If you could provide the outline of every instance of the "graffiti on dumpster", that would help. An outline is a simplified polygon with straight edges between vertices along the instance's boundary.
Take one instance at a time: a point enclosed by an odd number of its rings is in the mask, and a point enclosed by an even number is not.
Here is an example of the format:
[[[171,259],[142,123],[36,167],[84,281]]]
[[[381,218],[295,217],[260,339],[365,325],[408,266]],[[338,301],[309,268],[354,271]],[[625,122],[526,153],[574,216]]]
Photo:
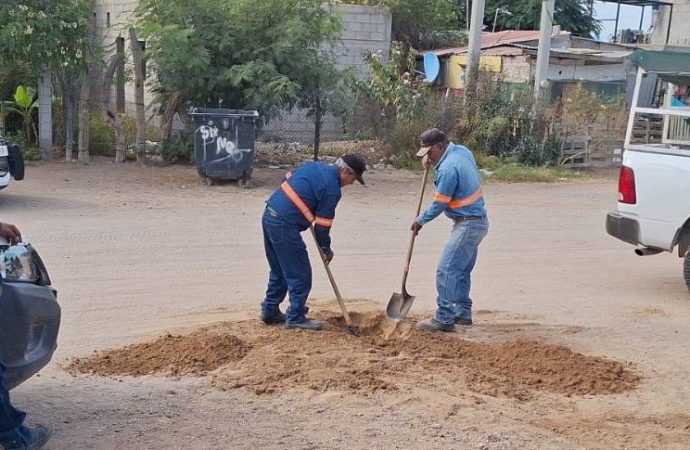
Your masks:
[[[210,151],[215,152],[216,157],[211,159],[217,161],[230,160],[237,164],[243,160],[245,154],[252,152],[252,148],[242,149],[237,145],[239,144],[238,127],[235,127],[235,133],[234,140],[230,137],[225,136],[213,123],[213,121],[209,121],[208,125],[202,125],[195,131],[200,134],[203,141],[204,149],[204,160],[207,160]]]

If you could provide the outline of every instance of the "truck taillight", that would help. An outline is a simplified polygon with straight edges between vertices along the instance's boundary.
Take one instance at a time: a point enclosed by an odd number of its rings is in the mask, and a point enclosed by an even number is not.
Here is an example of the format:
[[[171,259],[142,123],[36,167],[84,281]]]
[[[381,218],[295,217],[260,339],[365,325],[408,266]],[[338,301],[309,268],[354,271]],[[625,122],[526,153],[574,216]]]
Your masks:
[[[635,179],[634,172],[630,167],[622,166],[620,171],[619,180],[619,194],[618,201],[621,203],[632,204],[636,204],[636,198]]]

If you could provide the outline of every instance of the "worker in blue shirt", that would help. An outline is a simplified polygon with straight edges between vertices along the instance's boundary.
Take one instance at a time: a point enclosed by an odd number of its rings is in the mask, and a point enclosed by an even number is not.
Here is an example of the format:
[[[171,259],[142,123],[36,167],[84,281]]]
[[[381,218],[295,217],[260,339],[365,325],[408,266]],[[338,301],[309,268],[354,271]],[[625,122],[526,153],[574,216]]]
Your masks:
[[[437,289],[437,310],[434,318],[418,322],[417,328],[428,331],[454,331],[455,324],[464,325],[472,325],[472,301],[470,297],[471,273],[476,262],[479,244],[486,235],[489,227],[480,178],[475,160],[470,150],[466,147],[449,142],[442,130],[434,128],[421,133],[420,138],[422,147],[416,155],[422,157],[426,166],[435,165],[436,183],[436,190],[432,204],[413,222],[411,229],[416,235],[424,225],[443,213],[454,222],[450,237],[442,253],[437,269],[436,281]]]
[[[308,319],[306,301],[311,289],[312,273],[306,246],[300,234],[313,224],[321,252],[328,263],[334,258],[331,247],[330,230],[334,220],[336,207],[341,197],[341,187],[349,185],[356,180],[364,184],[362,175],[366,168],[366,161],[361,156],[348,154],[340,158],[333,164],[318,162],[308,162],[286,175],[282,184],[269,198],[262,218],[265,252],[270,268],[269,280],[265,298],[261,305],[261,320],[266,324],[286,323],[286,327],[319,330],[322,326],[320,321]],[[289,292],[289,307],[284,315],[279,306]]]
[[[25,425],[25,413],[15,408],[10,401],[9,390],[6,385],[4,376],[5,368],[0,360],[0,448],[8,450],[35,450],[44,446],[51,437],[53,433],[52,429],[39,425],[30,428]],[[0,223],[0,236],[4,237],[12,246],[22,241],[21,233],[15,225],[4,223]],[[2,278],[0,275],[0,293],[2,290]]]

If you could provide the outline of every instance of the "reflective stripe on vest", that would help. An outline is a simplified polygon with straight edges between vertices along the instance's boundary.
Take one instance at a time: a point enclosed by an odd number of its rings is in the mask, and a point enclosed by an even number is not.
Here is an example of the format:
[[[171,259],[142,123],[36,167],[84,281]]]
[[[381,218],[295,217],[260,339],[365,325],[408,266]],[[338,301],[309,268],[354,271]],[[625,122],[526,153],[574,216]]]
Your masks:
[[[281,188],[294,205],[302,214],[307,221],[326,228],[332,227],[333,223],[333,219],[329,219],[321,217],[315,217],[309,208],[289,184],[286,181],[281,184]]]
[[[452,199],[450,196],[445,196],[437,192],[436,192],[434,196],[434,201],[442,203],[450,203]]]
[[[309,223],[313,223],[315,220],[314,216],[307,205],[303,201],[290,185],[286,182],[281,183],[281,188],[294,205],[302,214]]]
[[[474,193],[467,197],[457,200],[451,201],[447,204],[450,208],[455,209],[473,204],[480,199],[483,195],[483,191],[480,186]]]
[[[333,221],[334,220],[325,218],[319,217],[317,216],[315,220],[315,224],[323,227],[328,228],[332,227],[333,223]]]

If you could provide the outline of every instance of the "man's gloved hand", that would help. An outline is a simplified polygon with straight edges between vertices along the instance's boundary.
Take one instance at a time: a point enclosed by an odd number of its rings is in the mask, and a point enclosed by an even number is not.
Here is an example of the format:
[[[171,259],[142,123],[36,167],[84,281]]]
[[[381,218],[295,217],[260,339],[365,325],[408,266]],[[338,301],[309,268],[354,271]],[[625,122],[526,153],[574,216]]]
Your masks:
[[[416,236],[422,228],[424,226],[420,224],[415,220],[412,225],[411,228],[411,230],[414,234]]]
[[[333,259],[334,255],[333,251],[330,249],[323,249],[322,252],[323,258],[326,263],[330,263]]]
[[[4,237],[9,241],[11,245],[19,244],[22,240],[21,234],[19,230],[15,225],[6,223],[0,223],[0,236]]]

